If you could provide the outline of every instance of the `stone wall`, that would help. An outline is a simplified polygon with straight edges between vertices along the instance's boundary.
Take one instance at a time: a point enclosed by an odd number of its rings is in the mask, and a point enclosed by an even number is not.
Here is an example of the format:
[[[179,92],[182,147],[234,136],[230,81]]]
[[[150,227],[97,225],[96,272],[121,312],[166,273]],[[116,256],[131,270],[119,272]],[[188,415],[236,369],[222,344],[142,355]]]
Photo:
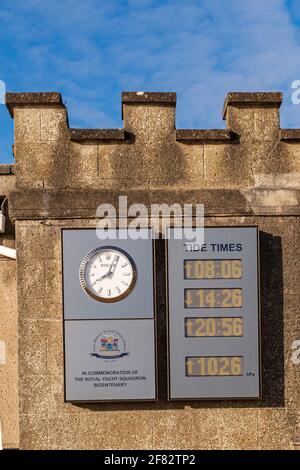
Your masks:
[[[175,129],[176,94],[172,93],[124,93],[122,99],[123,129],[69,129],[67,111],[58,93],[7,94],[7,105],[15,123],[15,187],[9,197],[11,214],[16,228],[18,298],[19,354],[20,448],[78,448],[82,449],[163,448],[276,448],[293,449],[299,441],[299,367],[291,363],[292,341],[300,338],[299,304],[300,190],[300,130],[280,129],[279,120],[280,93],[229,93],[223,110],[227,128],[214,130]],[[259,401],[184,402],[179,404],[166,401],[166,355],[164,346],[159,351],[159,402],[152,404],[66,404],[63,400],[63,358],[61,278],[61,227],[93,227],[96,223],[96,207],[103,202],[117,203],[119,194],[128,195],[128,203],[204,203],[207,225],[258,225],[260,230],[261,252],[263,399]],[[163,268],[164,246],[159,242],[158,255],[158,332],[163,342],[165,327],[165,283]]]
[[[3,446],[10,448],[17,448],[19,444],[18,421],[19,417],[18,402],[18,334],[17,309],[16,261],[12,260],[0,255],[0,420],[2,431]],[[11,190],[15,187],[14,167],[10,165],[0,165],[0,202],[6,196],[9,198]],[[0,244],[10,248],[14,248],[15,244],[14,228],[12,223],[8,219],[5,234],[0,234]],[[8,215],[8,207],[5,203],[5,214]]]

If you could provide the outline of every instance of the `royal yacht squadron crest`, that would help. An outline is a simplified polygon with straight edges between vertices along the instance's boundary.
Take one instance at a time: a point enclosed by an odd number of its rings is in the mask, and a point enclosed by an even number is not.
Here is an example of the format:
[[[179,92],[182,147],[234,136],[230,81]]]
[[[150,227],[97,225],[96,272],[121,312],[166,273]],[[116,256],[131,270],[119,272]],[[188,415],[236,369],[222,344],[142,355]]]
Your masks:
[[[95,338],[93,352],[89,354],[94,357],[106,360],[115,360],[129,355],[129,352],[126,351],[126,343],[124,338],[121,334],[116,331],[112,330],[103,331]]]

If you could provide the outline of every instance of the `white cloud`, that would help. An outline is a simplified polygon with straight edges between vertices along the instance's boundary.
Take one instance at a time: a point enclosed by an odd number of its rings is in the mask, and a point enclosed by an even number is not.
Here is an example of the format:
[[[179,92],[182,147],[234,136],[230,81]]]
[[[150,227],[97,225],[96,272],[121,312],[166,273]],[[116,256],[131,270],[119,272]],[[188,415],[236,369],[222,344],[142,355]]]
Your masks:
[[[172,1],[130,0],[126,2],[115,0],[87,0],[80,2],[73,0],[58,1],[30,0],[26,2],[18,0],[13,2],[3,1],[2,13],[4,28],[1,34],[11,35],[16,53],[9,58],[4,56],[0,63],[11,77],[12,84],[25,89],[59,89],[68,100],[71,125],[97,126],[120,125],[120,91],[125,90],[178,91],[177,122],[179,127],[222,127],[221,109],[227,91],[254,91],[283,90],[286,96],[285,103],[282,109],[283,125],[300,126],[300,106],[293,106],[289,100],[290,84],[294,79],[300,79],[300,54],[299,31],[294,23],[284,0],[200,0]],[[24,60],[24,74],[18,72]]]

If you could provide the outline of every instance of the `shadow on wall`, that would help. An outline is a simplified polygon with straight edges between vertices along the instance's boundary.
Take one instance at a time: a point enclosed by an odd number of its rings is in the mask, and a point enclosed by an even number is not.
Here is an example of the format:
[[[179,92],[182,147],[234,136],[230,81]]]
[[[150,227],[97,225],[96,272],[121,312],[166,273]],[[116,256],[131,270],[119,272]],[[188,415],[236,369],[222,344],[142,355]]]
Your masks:
[[[260,281],[261,315],[262,396],[262,400],[215,400],[167,402],[167,348],[166,325],[166,288],[165,253],[164,240],[157,240],[156,253],[156,282],[157,316],[158,377],[158,402],[132,403],[73,404],[82,408],[86,408],[96,411],[130,410],[181,409],[187,405],[196,408],[231,408],[235,406],[241,408],[274,407],[284,407],[284,342],[283,319],[283,281],[282,258],[282,247],[281,238],[264,232],[260,232]]]

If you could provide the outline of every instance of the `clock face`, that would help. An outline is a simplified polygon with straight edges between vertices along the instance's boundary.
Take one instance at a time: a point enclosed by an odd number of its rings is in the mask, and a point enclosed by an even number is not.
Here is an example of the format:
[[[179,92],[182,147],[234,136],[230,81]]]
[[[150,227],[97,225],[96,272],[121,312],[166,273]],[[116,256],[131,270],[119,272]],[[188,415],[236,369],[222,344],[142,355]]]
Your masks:
[[[97,301],[106,302],[116,302],[126,297],[133,289],[135,285],[137,276],[135,263],[128,253],[119,248],[108,246],[103,246],[95,249],[88,253],[83,260],[80,267],[80,283],[85,292]]]

